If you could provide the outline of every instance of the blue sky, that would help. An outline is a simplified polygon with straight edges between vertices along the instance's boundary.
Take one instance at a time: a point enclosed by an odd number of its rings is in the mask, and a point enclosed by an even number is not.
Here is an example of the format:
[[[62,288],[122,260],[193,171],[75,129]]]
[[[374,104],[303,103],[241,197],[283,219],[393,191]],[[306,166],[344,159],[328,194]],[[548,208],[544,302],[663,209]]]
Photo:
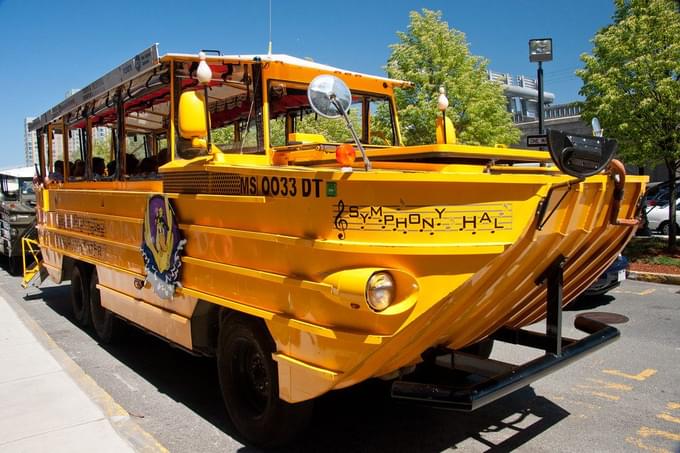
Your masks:
[[[200,49],[218,49],[228,54],[266,53],[268,38],[268,0],[200,2],[146,0],[109,2],[0,0],[0,148],[0,168],[23,164],[23,117],[38,115],[63,99],[68,90],[86,85],[153,43],[159,42],[161,54],[173,52],[196,52]],[[372,1],[272,0],[273,53],[285,53],[352,70],[381,75],[390,52],[389,45],[397,42],[396,31],[406,31],[409,11],[425,8],[441,10],[449,26],[466,33],[472,54],[486,57],[494,71],[535,76],[536,65],[528,62],[528,38],[553,37],[555,60],[544,65],[546,90],[555,93],[557,103],[576,101],[581,82],[573,73],[580,65],[579,55],[591,49],[590,40],[596,31],[611,22],[613,7],[611,0],[551,0],[475,1]]]

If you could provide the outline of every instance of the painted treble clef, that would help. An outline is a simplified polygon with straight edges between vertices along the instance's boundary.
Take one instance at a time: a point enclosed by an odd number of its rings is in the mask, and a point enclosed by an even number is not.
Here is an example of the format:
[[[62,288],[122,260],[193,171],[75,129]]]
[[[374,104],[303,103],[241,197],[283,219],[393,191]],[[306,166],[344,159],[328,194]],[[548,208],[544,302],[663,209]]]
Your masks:
[[[344,213],[345,207],[343,200],[339,200],[337,207],[337,213],[335,217],[334,224],[336,229],[340,231],[338,234],[338,238],[342,240],[345,238],[345,232],[348,226],[348,223],[346,219],[342,218],[342,214]]]

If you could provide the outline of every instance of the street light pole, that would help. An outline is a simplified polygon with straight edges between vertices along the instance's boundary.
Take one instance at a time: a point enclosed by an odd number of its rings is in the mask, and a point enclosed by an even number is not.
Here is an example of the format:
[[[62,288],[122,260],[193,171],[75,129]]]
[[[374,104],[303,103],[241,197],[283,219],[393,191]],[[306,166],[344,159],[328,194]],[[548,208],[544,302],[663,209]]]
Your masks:
[[[538,134],[541,135],[544,133],[543,124],[544,116],[543,111],[544,105],[543,96],[544,98],[543,79],[543,74],[542,61],[539,61],[538,64],[537,76],[538,88]]]
[[[544,107],[543,71],[542,66],[542,62],[547,61],[551,61],[553,57],[552,38],[542,38],[538,39],[533,39],[529,40],[529,61],[538,63],[537,77],[538,91],[538,132],[541,136],[544,132],[543,125],[544,115],[543,111]]]

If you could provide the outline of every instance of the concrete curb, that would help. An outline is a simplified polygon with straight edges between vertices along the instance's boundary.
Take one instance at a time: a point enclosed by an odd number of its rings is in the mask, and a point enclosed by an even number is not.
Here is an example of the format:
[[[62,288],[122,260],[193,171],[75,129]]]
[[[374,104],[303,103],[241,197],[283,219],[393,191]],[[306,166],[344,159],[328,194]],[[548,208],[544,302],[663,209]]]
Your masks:
[[[57,344],[21,306],[0,286],[0,294],[7,302],[19,318],[38,341],[53,357],[62,367],[71,378],[102,411],[118,434],[124,438],[135,450],[141,453],[169,453],[168,449],[161,444],[150,434],[133,421],[129,413],[121,406],[85,372]]]
[[[667,284],[680,285],[680,275],[645,272],[633,271],[629,271],[627,278],[633,280]]]

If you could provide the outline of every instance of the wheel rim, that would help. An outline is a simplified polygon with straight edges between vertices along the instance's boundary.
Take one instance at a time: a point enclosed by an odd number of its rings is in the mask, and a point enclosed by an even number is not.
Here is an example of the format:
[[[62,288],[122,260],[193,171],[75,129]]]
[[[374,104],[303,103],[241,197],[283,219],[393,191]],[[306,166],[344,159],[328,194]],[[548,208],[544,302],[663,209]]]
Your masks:
[[[260,417],[266,410],[269,402],[271,391],[271,377],[268,371],[265,357],[262,351],[253,344],[245,339],[241,339],[235,342],[232,357],[232,370],[237,390],[236,394],[239,406],[246,411],[252,417]]]

